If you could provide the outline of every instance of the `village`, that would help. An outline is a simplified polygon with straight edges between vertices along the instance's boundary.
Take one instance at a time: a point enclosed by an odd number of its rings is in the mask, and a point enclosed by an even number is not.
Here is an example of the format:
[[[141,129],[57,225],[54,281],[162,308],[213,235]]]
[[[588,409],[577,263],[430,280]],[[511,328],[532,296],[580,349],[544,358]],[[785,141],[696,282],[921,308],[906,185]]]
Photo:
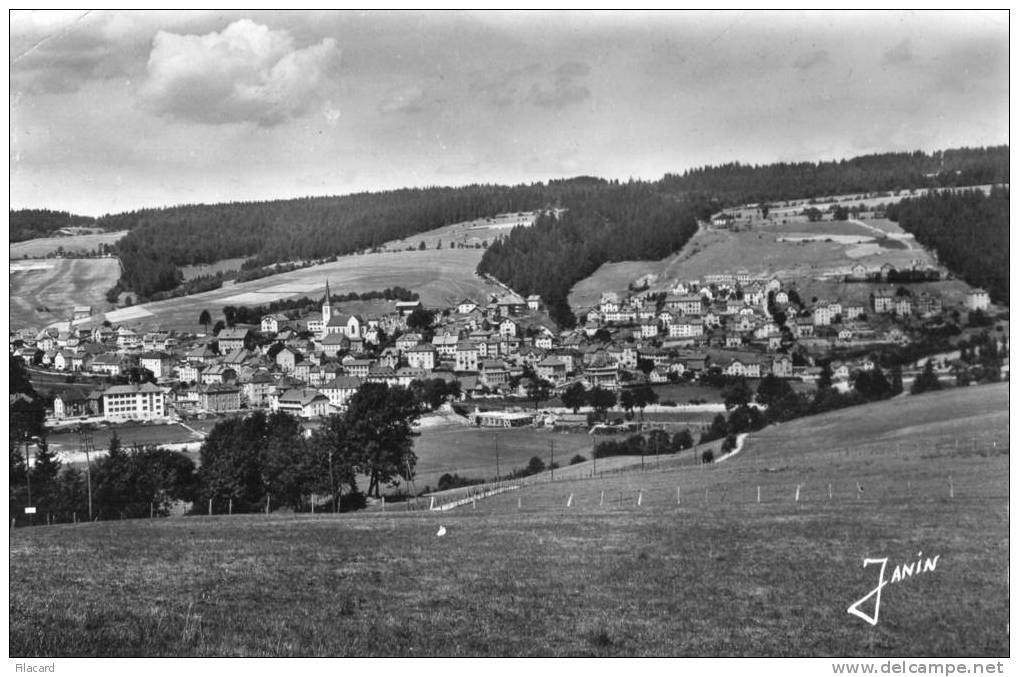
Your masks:
[[[856,373],[876,368],[870,349],[910,343],[920,322],[934,321],[945,312],[987,311],[988,292],[972,288],[959,308],[945,308],[940,296],[893,283],[905,275],[886,266],[873,272],[857,264],[845,280],[867,286],[868,303],[828,298],[801,299],[794,282],[752,276],[746,271],[708,275],[701,280],[677,281],[667,292],[638,289],[625,294],[604,291],[597,306],[586,310],[577,329],[557,332],[538,296],[523,297],[511,292],[477,300],[465,298],[449,308],[425,309],[419,301],[395,301],[390,312],[373,316],[346,314],[326,301],[319,311],[266,314],[258,326],[237,324],[206,335],[172,331],[139,332],[126,325],[76,326],[91,315],[91,308],[79,308],[61,328],[11,331],[10,350],[32,367],[64,375],[69,382],[84,374],[104,377],[94,389],[70,388],[54,392],[50,423],[168,421],[265,409],[313,419],[344,411],[346,403],[364,382],[381,382],[400,387],[434,379],[457,384],[460,398],[527,398],[527,380],[547,381],[549,397],[560,395],[574,384],[614,391],[641,384],[657,385],[709,381],[710,377],[781,378],[811,385],[822,371],[817,362],[847,350],[857,357],[830,362],[833,383],[846,389]],[[533,417],[506,412],[472,416],[474,425],[507,426],[532,423]],[[929,279],[932,271],[909,271],[905,278]]]

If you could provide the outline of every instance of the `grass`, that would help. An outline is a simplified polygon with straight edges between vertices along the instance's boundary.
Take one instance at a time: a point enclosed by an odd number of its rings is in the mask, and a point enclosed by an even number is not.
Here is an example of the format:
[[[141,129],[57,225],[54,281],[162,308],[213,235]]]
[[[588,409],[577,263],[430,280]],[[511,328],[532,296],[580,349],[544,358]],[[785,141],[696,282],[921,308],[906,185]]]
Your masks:
[[[809,242],[780,242],[779,238],[795,233],[807,233],[809,229],[836,234],[876,236],[874,232],[857,225],[844,222],[821,222],[770,226],[749,231],[700,230],[679,252],[659,261],[638,261],[604,264],[591,276],[577,283],[567,299],[575,311],[595,307],[603,291],[626,292],[629,284],[647,275],[652,275],[651,290],[668,290],[679,280],[703,279],[706,275],[746,270],[753,275],[766,276],[776,275],[785,280],[793,280],[799,285],[825,275],[838,277],[847,274],[852,265],[859,263],[876,270],[886,262],[901,268],[908,268],[913,260],[932,261],[929,254],[921,249],[908,250],[893,240],[879,240],[871,253],[852,257],[847,254],[857,245],[821,241]],[[856,285],[863,289],[868,285]]]
[[[134,328],[158,328],[204,332],[204,328],[196,322],[202,310],[208,309],[216,321],[225,305],[261,306],[277,299],[306,296],[313,298],[323,296],[327,279],[332,293],[361,292],[400,286],[418,292],[427,307],[445,307],[465,296],[481,299],[496,288],[474,275],[474,271],[484,251],[479,249],[443,249],[438,251],[397,252],[343,256],[333,262],[246,282],[199,294],[140,305],[127,309],[129,317],[122,322]]]
[[[39,238],[10,244],[9,251],[11,260],[26,258],[40,258],[55,252],[61,247],[65,253],[87,253],[98,248],[99,244],[113,244],[123,237],[128,231],[113,231],[109,232],[68,236]]]
[[[17,270],[18,262],[13,262],[10,278],[10,326],[15,327],[41,327],[54,322],[69,319],[74,305],[90,305],[96,310],[106,307],[105,292],[116,283],[120,273],[118,260],[114,259],[49,259],[41,261],[24,262],[40,266],[26,270]]]
[[[10,655],[15,656],[769,656],[1008,656],[1007,387],[988,386],[907,398],[785,424],[752,436],[741,455],[702,470],[680,464],[652,472],[537,483],[445,513],[395,512],[353,515],[196,517],[99,523],[14,530],[10,542]],[[863,557],[889,557],[889,566],[914,561],[918,551],[941,557],[936,571],[885,587],[876,628],[846,613],[847,607],[875,587],[875,570],[862,568]],[[948,498],[944,479],[954,477],[955,498]],[[953,435],[977,441],[954,449]],[[792,499],[796,483],[804,487],[800,503]],[[856,481],[866,486],[865,498],[856,498]],[[40,564],[60,562],[39,576]],[[762,485],[763,501],[755,502],[756,486]],[[821,489],[833,482],[833,500]],[[448,533],[436,538],[439,523]]]

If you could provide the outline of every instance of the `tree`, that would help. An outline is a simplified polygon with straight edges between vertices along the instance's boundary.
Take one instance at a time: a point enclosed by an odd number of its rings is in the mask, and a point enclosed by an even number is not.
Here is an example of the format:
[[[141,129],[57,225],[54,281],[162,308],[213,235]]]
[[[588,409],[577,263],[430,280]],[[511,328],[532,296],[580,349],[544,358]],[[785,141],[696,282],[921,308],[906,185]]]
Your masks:
[[[694,443],[693,437],[689,429],[685,429],[674,434],[671,441],[671,445],[673,452],[681,451],[692,447]]]
[[[616,393],[597,386],[587,392],[588,399],[588,403],[599,415],[602,420],[604,420],[608,410],[615,406],[617,402]]]
[[[710,428],[703,432],[700,439],[700,443],[704,443],[725,437],[728,431],[725,416],[719,412],[713,419]]]
[[[208,334],[208,328],[212,321],[210,313],[207,309],[203,309],[200,314],[198,321],[199,324],[205,327],[206,334]]]
[[[554,386],[549,381],[539,378],[529,378],[525,386],[528,399],[534,402],[535,410],[537,410],[539,403],[550,398]]]
[[[381,484],[394,486],[402,479],[408,480],[412,478],[417,458],[412,449],[412,423],[421,415],[420,405],[410,390],[398,386],[391,387],[384,383],[365,383],[350,400],[344,416],[349,443],[359,452],[357,465],[361,471],[369,475],[368,495],[380,496]]]
[[[761,404],[769,407],[774,403],[789,395],[795,393],[788,382],[773,375],[769,374],[762,379],[759,384],[756,395],[756,401]]]
[[[227,326],[223,320],[218,320],[215,324],[212,331],[213,335],[217,336]]]
[[[659,400],[658,394],[647,384],[642,384],[632,389],[633,397],[633,403],[636,408],[640,409],[640,417],[643,421],[644,410],[648,405],[656,404]]]
[[[632,419],[632,412],[636,404],[634,394],[632,390],[628,388],[622,390],[619,397],[619,405],[623,408],[626,413],[626,417],[628,420]]]
[[[826,362],[822,365],[822,369],[817,382],[818,391],[823,391],[832,387],[832,372],[830,362]]]
[[[883,372],[878,366],[871,370],[859,371],[855,376],[853,385],[855,390],[868,400],[875,400],[887,398],[894,394],[892,385],[885,376]]]
[[[434,321],[434,316],[432,312],[427,310],[422,307],[418,307],[407,316],[406,323],[408,328],[412,331],[428,335],[432,329]]]
[[[525,469],[525,475],[532,475],[539,474],[545,470],[546,466],[543,460],[538,456],[533,456],[529,461]]]
[[[921,374],[915,380],[911,390],[911,394],[922,394],[920,393],[941,389],[941,384],[933,369],[933,362],[929,357]]]
[[[724,387],[721,394],[723,396],[726,409],[732,409],[749,403],[754,396],[745,378],[740,377],[738,380]]]
[[[306,462],[307,452],[301,424],[295,417],[285,412],[275,412],[266,419],[266,437],[259,461],[264,492],[279,502],[292,507],[295,511],[300,509],[312,479],[311,469]]]
[[[570,408],[575,415],[579,410],[579,408],[585,405],[587,401],[587,393],[582,383],[576,382],[566,388],[562,393],[560,398],[564,406]]]

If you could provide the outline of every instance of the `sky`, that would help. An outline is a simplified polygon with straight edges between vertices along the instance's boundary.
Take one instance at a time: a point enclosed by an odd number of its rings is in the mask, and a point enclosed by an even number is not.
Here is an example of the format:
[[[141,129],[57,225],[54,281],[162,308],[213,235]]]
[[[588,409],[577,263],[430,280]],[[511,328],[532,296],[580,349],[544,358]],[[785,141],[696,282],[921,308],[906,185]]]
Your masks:
[[[10,207],[47,208],[94,216],[145,207],[336,194],[414,186],[531,182],[578,175],[651,179],[709,164],[841,159],[870,153],[1008,144],[1008,12],[985,12],[469,12],[15,11],[10,14]]]

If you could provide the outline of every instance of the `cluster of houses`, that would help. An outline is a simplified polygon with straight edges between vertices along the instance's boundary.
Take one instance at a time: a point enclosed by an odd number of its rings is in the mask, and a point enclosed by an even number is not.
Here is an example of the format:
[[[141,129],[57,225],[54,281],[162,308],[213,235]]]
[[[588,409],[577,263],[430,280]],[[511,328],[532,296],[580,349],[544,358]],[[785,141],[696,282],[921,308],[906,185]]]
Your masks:
[[[604,294],[577,329],[559,332],[548,319],[539,296],[523,298],[512,293],[490,297],[483,304],[467,299],[435,313],[435,324],[427,336],[408,327],[407,318],[423,306],[417,301],[397,302],[392,312],[373,317],[345,313],[326,302],[318,313],[265,315],[259,325],[224,328],[214,337],[158,331],[139,333],[126,326],[77,327],[70,322],[65,330],[17,331],[11,334],[11,353],[59,372],[81,372],[136,380],[88,392],[76,389],[56,395],[53,414],[58,419],[93,416],[113,421],[156,420],[182,414],[232,412],[247,408],[264,408],[310,418],[344,410],[347,402],[366,381],[406,386],[417,380],[458,381],[464,394],[523,394],[522,376],[532,373],[560,391],[574,383],[616,390],[634,383],[665,383],[694,378],[710,370],[732,376],[812,379],[820,371],[806,362],[794,366],[788,347],[813,341],[906,341],[904,333],[894,326],[878,337],[865,321],[867,314],[929,314],[941,311],[941,300],[930,295],[907,296],[891,291],[875,290],[868,305],[819,299],[808,306],[776,278],[758,280],[740,271],[677,284],[670,293]],[[868,368],[866,363],[833,365],[835,378],[849,378],[852,370]],[[967,300],[967,308],[987,307],[986,293],[976,289]],[[150,371],[155,384],[138,377]]]

